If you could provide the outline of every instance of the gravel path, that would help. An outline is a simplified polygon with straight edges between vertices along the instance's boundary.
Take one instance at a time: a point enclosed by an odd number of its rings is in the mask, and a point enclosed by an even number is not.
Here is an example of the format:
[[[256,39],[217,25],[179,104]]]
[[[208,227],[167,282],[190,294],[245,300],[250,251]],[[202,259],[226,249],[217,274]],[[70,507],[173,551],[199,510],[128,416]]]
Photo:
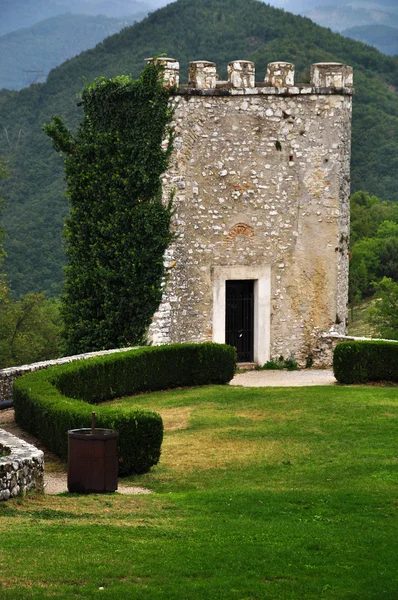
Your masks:
[[[276,387],[286,387],[291,386],[295,387],[325,385],[337,385],[337,382],[331,370],[309,369],[292,371],[278,370],[263,370],[259,371],[255,370],[237,374],[230,383],[229,385],[249,387],[265,387],[269,386]]]
[[[62,493],[67,492],[67,473],[55,472],[46,473],[45,471],[44,478],[44,494],[55,495]],[[149,494],[154,493],[150,490],[145,488],[140,487],[126,486],[122,486],[118,485],[118,489],[117,492],[124,495],[128,495]]]

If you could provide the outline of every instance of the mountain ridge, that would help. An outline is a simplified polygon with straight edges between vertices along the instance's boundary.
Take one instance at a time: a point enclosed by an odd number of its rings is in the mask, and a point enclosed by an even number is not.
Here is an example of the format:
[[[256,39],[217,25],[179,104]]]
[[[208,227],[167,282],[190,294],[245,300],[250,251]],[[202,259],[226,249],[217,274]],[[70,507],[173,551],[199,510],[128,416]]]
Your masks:
[[[39,22],[64,13],[84,14],[93,16],[100,15],[116,18],[127,17],[134,14],[144,16],[152,9],[152,0],[142,2],[138,0],[94,0],[34,0],[34,3],[29,0],[12,0],[12,4],[9,0],[0,0],[0,13],[2,17],[0,24],[0,35],[15,31],[25,27],[29,27]],[[125,10],[126,5],[132,8]]]
[[[18,90],[34,82],[26,78],[29,73],[24,74],[24,70],[31,70],[34,78],[35,72],[43,74],[37,79],[40,81],[47,76],[48,72],[68,59],[79,54],[83,51],[92,47],[104,39],[126,27],[132,25],[135,19],[138,20],[139,16],[123,19],[114,19],[100,15],[95,16],[66,13],[43,20],[31,26],[0,36],[0,89],[4,88]]]
[[[379,51],[392,56],[398,55],[398,29],[384,25],[361,26],[353,27],[342,31],[341,34],[350,38],[376,47]]]
[[[81,116],[76,106],[76,96],[82,88],[83,77],[90,81],[98,75],[111,76],[124,73],[137,76],[144,66],[144,57],[164,53],[180,61],[182,81],[186,81],[189,60],[212,60],[217,63],[220,77],[225,78],[227,63],[237,58],[256,61],[258,81],[264,78],[267,63],[277,60],[287,60],[296,64],[297,81],[308,79],[310,64],[316,62],[344,62],[353,66],[357,95],[354,102],[352,191],[362,188],[385,199],[398,200],[398,61],[381,54],[377,50],[336,34],[313,23],[308,19],[269,6],[257,0],[202,0],[200,6],[192,0],[179,0],[154,12],[137,24],[120,32],[51,71],[45,84],[37,84],[18,92],[0,91],[0,154],[9,154],[11,178],[3,184],[0,194],[8,200],[8,207],[2,218],[2,224],[8,235],[4,244],[9,255],[5,265],[16,294],[31,290],[45,290],[51,295],[59,293],[63,277],[62,268],[65,261],[61,240],[64,219],[68,211],[68,205],[62,194],[64,189],[62,163],[41,131],[41,125],[59,113],[73,129]]]
[[[335,6],[336,5],[316,7],[312,9],[303,11],[303,14],[318,24],[324,27],[329,27],[334,31],[341,32],[345,29],[353,27],[377,25],[384,25],[398,27],[398,12],[392,12],[381,10],[376,10],[364,7],[359,7],[354,4],[346,3],[348,4]]]

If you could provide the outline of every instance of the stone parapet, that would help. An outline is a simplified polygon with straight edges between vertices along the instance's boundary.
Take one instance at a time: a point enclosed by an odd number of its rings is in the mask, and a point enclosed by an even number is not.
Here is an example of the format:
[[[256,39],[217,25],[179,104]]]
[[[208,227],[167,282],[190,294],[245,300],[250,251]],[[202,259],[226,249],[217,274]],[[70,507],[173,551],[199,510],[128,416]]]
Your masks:
[[[44,454],[34,446],[0,429],[0,452],[5,451],[9,453],[0,458],[0,500],[6,500],[20,496],[24,496],[27,491],[34,489],[38,491],[43,491],[44,459]]]
[[[233,61],[228,64],[228,80],[233,88],[241,89],[248,88],[250,89],[255,87],[255,66],[253,62],[249,61],[241,61]]]
[[[371,338],[350,336],[346,336],[333,333],[328,333],[319,335],[316,346],[314,347],[312,357],[313,360],[312,365],[313,368],[330,368],[333,362],[333,354],[336,347],[340,342],[355,341],[377,341]],[[392,340],[376,339],[379,341],[393,342],[398,343],[396,340]]]
[[[256,83],[255,87],[251,88],[233,88],[230,83],[219,81],[215,89],[200,89],[189,86],[181,86],[171,91],[171,94],[175,96],[212,96],[216,97],[239,96],[271,96],[290,97],[303,96],[326,95],[341,95],[352,96],[355,90],[351,87],[338,88],[330,87],[315,87],[310,84],[295,84],[294,86],[276,87],[269,86],[264,83]]]
[[[30,372],[45,369],[52,366],[64,364],[79,360],[83,360],[94,357],[121,352],[125,352],[134,349],[130,347],[129,348],[115,349],[103,351],[87,353],[78,355],[70,356],[48,361],[43,361],[35,363],[8,368],[0,370],[0,401],[4,400],[8,400],[12,398],[13,383],[16,378]]]
[[[326,87],[330,87],[339,89],[352,87],[353,83],[353,68],[340,63],[316,63],[311,66],[311,81],[314,86],[319,88]]]
[[[265,82],[269,85],[275,87],[283,87],[294,86],[294,78],[295,68],[293,64],[285,62],[274,62],[268,64],[266,73]]]
[[[163,76],[164,87],[179,87],[179,78],[180,66],[178,61],[173,58],[159,57],[154,58],[149,58],[145,59],[149,63],[154,63],[162,65],[164,69]]]
[[[295,64],[279,61],[269,63],[263,81],[256,82],[256,68],[253,62],[245,60],[238,60],[232,61],[227,65],[228,81],[219,81],[216,63],[205,60],[192,61],[189,65],[188,84],[180,86],[180,65],[176,59],[159,57],[146,59],[148,61],[161,63],[164,67],[163,81],[166,87],[173,88],[172,93],[180,95],[213,95],[218,96],[241,95],[279,95],[283,96],[333,94],[353,95],[353,71],[352,67],[339,63],[314,63],[310,69],[311,76],[310,83],[295,82]]]
[[[189,75],[188,84],[193,86],[197,89],[215,89],[217,82],[217,75],[216,64],[212,62],[204,61],[194,61],[190,63],[189,70]]]

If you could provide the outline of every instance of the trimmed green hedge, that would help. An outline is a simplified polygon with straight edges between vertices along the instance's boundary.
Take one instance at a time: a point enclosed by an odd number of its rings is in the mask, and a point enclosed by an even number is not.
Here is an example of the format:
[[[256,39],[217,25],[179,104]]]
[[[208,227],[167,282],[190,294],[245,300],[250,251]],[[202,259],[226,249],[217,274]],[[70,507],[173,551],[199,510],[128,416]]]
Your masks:
[[[39,438],[45,446],[63,459],[67,459],[67,430],[90,427],[92,409],[89,405],[103,402],[118,397],[127,396],[143,392],[180,387],[227,383],[233,377],[236,363],[236,349],[229,346],[208,343],[204,344],[184,344],[145,348],[78,361],[27,374],[15,381],[13,395],[16,421],[24,429]],[[96,406],[97,427],[114,429],[119,432],[119,474],[143,473],[158,462],[163,438],[163,424],[159,414],[139,409],[114,407],[112,403]]]
[[[389,381],[394,382],[398,381],[398,343],[379,341],[349,341],[340,343],[335,348],[333,360],[333,368],[334,374],[338,382],[348,384],[384,381]]]

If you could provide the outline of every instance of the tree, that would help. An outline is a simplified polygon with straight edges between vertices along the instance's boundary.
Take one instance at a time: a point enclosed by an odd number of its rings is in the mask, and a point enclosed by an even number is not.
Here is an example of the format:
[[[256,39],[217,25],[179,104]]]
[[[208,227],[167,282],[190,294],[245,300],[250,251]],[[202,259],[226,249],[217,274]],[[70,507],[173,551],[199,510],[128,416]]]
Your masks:
[[[13,366],[57,357],[62,353],[61,338],[60,334],[62,326],[59,308],[59,301],[53,300],[46,300],[44,294],[28,294],[19,300],[13,300],[4,274],[0,274],[0,369]],[[5,160],[0,161],[0,180],[9,176]],[[0,227],[0,265],[5,255],[1,242],[5,232]],[[4,201],[0,200],[0,208],[4,205]]]
[[[59,300],[45,298],[44,294],[29,293],[19,300],[13,300],[8,290],[0,304],[0,368],[3,368],[55,358],[62,355],[62,341],[61,337],[62,323],[60,312]]]
[[[8,176],[7,164],[5,158],[0,158],[0,181]],[[6,255],[2,244],[2,240],[4,236],[4,231],[0,226],[0,265],[1,265]],[[4,279],[4,275],[0,275],[1,283],[1,290],[5,284]],[[0,212],[4,207],[4,201],[0,196]],[[1,298],[3,293],[0,289],[0,300]]]
[[[167,206],[162,205],[161,174],[166,170],[172,147],[172,136],[170,128],[172,113],[169,104],[169,91],[162,85],[162,67],[157,64],[149,64],[136,82],[125,76],[108,79],[101,77],[85,88],[82,95],[84,118],[75,135],[71,134],[61,119],[56,116],[44,129],[52,139],[54,148],[63,153],[67,180],[67,194],[72,208],[66,229],[68,263],[62,312],[65,322],[65,337],[68,351],[74,353],[141,343],[153,314],[160,302],[164,272],[163,255],[171,240],[170,228],[171,200]]]
[[[379,298],[374,307],[369,310],[369,322],[376,327],[381,337],[388,339],[398,340],[398,283],[389,278],[385,277],[378,283],[374,283],[375,290]]]
[[[7,285],[6,280],[5,274],[0,272],[0,312],[3,305],[7,298],[9,293]],[[7,164],[5,158],[0,158],[0,181],[8,176]],[[4,250],[2,242],[4,235],[4,231],[0,226],[0,267],[5,259],[6,254]],[[4,201],[0,196],[0,211],[4,208]],[[2,335],[0,331],[0,342]]]
[[[382,275],[395,281],[398,282],[398,237],[390,237],[385,239],[379,253]]]
[[[349,298],[350,302],[358,302],[364,297],[371,295],[373,292],[373,288],[371,282],[379,278],[380,264],[380,260],[379,256],[381,247],[383,242],[375,238],[364,238],[356,243],[353,248],[350,262],[349,281]]]
[[[392,202],[379,200],[377,197],[361,191],[351,195],[351,251],[349,286],[349,301],[352,307],[363,299],[373,295],[375,291],[372,282],[381,280],[384,276],[391,277],[394,281],[398,281],[398,205]]]

